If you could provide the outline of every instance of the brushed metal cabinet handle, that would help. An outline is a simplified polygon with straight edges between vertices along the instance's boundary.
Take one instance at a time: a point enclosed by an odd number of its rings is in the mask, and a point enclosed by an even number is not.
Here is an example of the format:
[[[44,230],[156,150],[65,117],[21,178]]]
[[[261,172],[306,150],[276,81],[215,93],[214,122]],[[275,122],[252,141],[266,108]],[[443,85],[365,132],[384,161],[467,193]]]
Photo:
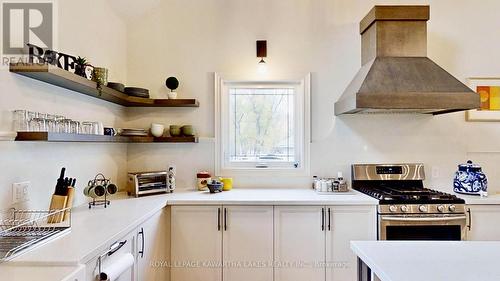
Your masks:
[[[331,231],[331,210],[332,209],[328,208],[328,231]]]
[[[468,217],[468,223],[467,227],[469,231],[471,230],[472,222],[471,212],[470,208],[467,209]]]
[[[218,208],[217,211],[217,230],[220,231],[221,229],[221,208]]]
[[[127,242],[127,240],[125,240],[121,242],[117,242],[111,245],[109,251],[107,252],[107,256],[111,256],[112,255],[122,248]]]
[[[224,208],[224,231],[227,231],[227,208]]]
[[[325,229],[325,210],[326,209],[322,208],[322,212],[321,219],[322,220],[321,225],[321,231],[324,231]]]
[[[141,251],[139,251],[139,253],[141,256],[142,259],[144,257],[145,249],[145,238],[144,231],[143,227],[141,227],[141,231],[139,233],[141,236]]]

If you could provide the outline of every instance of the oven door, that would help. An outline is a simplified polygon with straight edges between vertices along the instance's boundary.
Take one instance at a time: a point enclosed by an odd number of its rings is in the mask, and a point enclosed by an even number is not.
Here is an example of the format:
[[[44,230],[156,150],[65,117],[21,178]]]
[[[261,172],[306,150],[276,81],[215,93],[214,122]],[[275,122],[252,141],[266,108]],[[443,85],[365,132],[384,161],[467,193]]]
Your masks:
[[[445,215],[441,214],[431,214],[429,215],[379,215],[379,240],[458,240],[466,240],[466,216],[463,214]]]

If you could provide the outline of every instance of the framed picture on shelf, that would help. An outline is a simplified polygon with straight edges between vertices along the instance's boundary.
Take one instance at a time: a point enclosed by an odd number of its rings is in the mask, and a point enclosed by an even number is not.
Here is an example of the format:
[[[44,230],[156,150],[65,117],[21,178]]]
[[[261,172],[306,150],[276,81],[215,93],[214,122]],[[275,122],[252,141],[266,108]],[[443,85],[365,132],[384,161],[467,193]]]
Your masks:
[[[500,122],[500,77],[496,78],[490,77],[474,77],[468,79],[468,86],[473,90],[479,94],[481,98],[481,109],[475,110],[470,110],[466,111],[466,121],[471,122]]]

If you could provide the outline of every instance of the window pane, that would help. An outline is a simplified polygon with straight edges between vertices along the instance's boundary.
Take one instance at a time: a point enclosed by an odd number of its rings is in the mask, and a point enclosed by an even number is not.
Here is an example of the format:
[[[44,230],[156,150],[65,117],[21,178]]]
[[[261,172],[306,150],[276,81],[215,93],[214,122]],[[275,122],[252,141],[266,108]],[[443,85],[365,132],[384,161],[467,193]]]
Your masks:
[[[294,139],[294,88],[229,88],[230,117],[229,140],[229,161],[244,162],[295,162]]]

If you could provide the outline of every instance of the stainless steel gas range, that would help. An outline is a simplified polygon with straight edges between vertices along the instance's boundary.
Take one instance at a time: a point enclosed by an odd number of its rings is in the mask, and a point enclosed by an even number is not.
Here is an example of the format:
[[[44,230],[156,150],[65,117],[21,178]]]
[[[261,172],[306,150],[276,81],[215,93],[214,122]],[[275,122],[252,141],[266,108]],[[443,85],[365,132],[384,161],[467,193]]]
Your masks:
[[[378,240],[465,240],[467,219],[465,209],[465,201],[453,195],[430,189],[424,188],[423,182],[425,178],[424,168],[423,164],[354,164],[352,168],[352,185],[354,189],[373,197],[379,200],[378,215]]]

